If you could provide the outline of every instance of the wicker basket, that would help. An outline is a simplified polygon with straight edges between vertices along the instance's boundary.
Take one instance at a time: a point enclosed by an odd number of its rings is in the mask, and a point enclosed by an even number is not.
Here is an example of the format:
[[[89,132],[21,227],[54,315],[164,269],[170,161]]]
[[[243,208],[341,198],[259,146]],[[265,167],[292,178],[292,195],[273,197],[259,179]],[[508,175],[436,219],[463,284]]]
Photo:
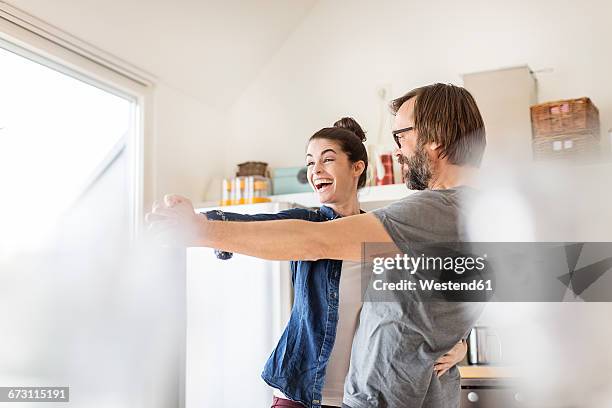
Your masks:
[[[568,159],[583,159],[587,160],[596,157],[600,151],[600,144],[599,129],[596,133],[588,131],[554,135],[546,137],[533,138],[533,154],[534,160],[542,161],[543,160]]]
[[[599,114],[598,110],[588,97],[583,98],[549,102],[532,106],[531,111],[532,129],[534,138],[574,132],[595,131],[599,132]]]
[[[238,171],[236,172],[236,176],[257,176],[268,177],[269,173],[267,169],[268,164],[264,162],[251,161],[238,164]]]

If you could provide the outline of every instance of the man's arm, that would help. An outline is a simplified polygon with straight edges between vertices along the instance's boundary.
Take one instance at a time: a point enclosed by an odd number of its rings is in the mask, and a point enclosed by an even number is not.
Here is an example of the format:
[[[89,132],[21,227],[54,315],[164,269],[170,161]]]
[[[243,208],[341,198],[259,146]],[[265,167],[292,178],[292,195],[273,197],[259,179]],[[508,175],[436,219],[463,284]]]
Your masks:
[[[152,232],[167,243],[191,246],[205,246],[272,260],[303,260],[334,259],[359,261],[361,257],[361,246],[363,242],[393,242],[380,222],[373,214],[361,214],[326,222],[313,222],[298,220],[263,221],[247,222],[227,222],[209,221],[203,214],[196,214],[192,204],[189,200],[180,196],[170,195],[165,197],[163,203],[156,202],[151,213],[147,214],[146,219]]]
[[[373,214],[362,214],[325,222],[317,223],[299,220],[287,220],[243,223],[237,222],[213,222],[200,218],[199,232],[193,246],[212,247],[266,259],[281,260],[305,260],[332,259],[360,261],[363,242],[393,242],[380,222]]]
[[[309,219],[310,211],[302,208],[292,208],[275,213],[243,214],[230,212],[219,210],[213,210],[202,213],[207,220],[226,221],[252,222],[259,221],[284,220],[287,219]],[[232,252],[215,249],[215,254],[218,259],[227,260],[233,256]]]

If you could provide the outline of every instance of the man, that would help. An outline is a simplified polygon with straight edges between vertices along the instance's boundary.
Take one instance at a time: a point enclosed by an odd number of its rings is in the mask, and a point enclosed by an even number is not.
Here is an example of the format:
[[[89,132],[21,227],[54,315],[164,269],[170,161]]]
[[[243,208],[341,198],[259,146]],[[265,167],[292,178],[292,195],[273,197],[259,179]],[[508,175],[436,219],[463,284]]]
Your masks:
[[[395,155],[401,164],[408,189],[419,190],[399,201],[374,212],[322,223],[292,220],[240,223],[210,221],[195,213],[191,201],[179,196],[166,196],[163,205],[156,205],[147,217],[153,231],[181,232],[184,245],[218,248],[267,259],[284,260],[305,260],[332,259],[360,261],[363,242],[392,243],[403,253],[410,253],[411,245],[418,242],[458,242],[466,239],[461,227],[466,210],[464,202],[476,193],[470,186],[480,164],[486,142],[483,121],[473,98],[465,89],[451,85],[435,84],[413,90],[390,103],[395,118],[393,136],[397,144]],[[453,366],[444,376],[436,376],[433,369],[434,362],[469,333],[481,310],[479,305],[459,302],[433,302],[407,301],[403,298],[388,302],[364,302],[360,323],[354,338],[350,367],[345,386],[344,404],[351,408],[388,407],[458,407],[460,394],[458,370]]]

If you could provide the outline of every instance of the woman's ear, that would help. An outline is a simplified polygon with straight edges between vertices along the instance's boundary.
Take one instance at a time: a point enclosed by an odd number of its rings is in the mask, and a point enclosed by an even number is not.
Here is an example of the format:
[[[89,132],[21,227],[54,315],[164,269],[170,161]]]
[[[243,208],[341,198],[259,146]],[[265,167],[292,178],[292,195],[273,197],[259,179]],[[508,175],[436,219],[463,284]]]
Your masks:
[[[365,162],[361,160],[357,161],[358,162],[353,163],[353,167],[356,178],[357,177],[361,176],[361,175],[365,169]]]

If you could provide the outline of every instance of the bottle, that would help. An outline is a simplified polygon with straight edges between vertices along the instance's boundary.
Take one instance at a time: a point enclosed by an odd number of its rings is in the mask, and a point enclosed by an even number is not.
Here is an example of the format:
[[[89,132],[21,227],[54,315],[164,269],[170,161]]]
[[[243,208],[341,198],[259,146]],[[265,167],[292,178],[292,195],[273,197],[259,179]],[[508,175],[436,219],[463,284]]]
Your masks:
[[[222,184],[222,196],[220,204],[222,206],[228,206],[232,204],[231,196],[232,192],[232,180],[230,179],[223,179]]]
[[[394,183],[393,168],[393,162],[392,153],[388,152],[387,153],[383,153],[378,156],[377,167],[377,172],[376,185],[386,185]]]

